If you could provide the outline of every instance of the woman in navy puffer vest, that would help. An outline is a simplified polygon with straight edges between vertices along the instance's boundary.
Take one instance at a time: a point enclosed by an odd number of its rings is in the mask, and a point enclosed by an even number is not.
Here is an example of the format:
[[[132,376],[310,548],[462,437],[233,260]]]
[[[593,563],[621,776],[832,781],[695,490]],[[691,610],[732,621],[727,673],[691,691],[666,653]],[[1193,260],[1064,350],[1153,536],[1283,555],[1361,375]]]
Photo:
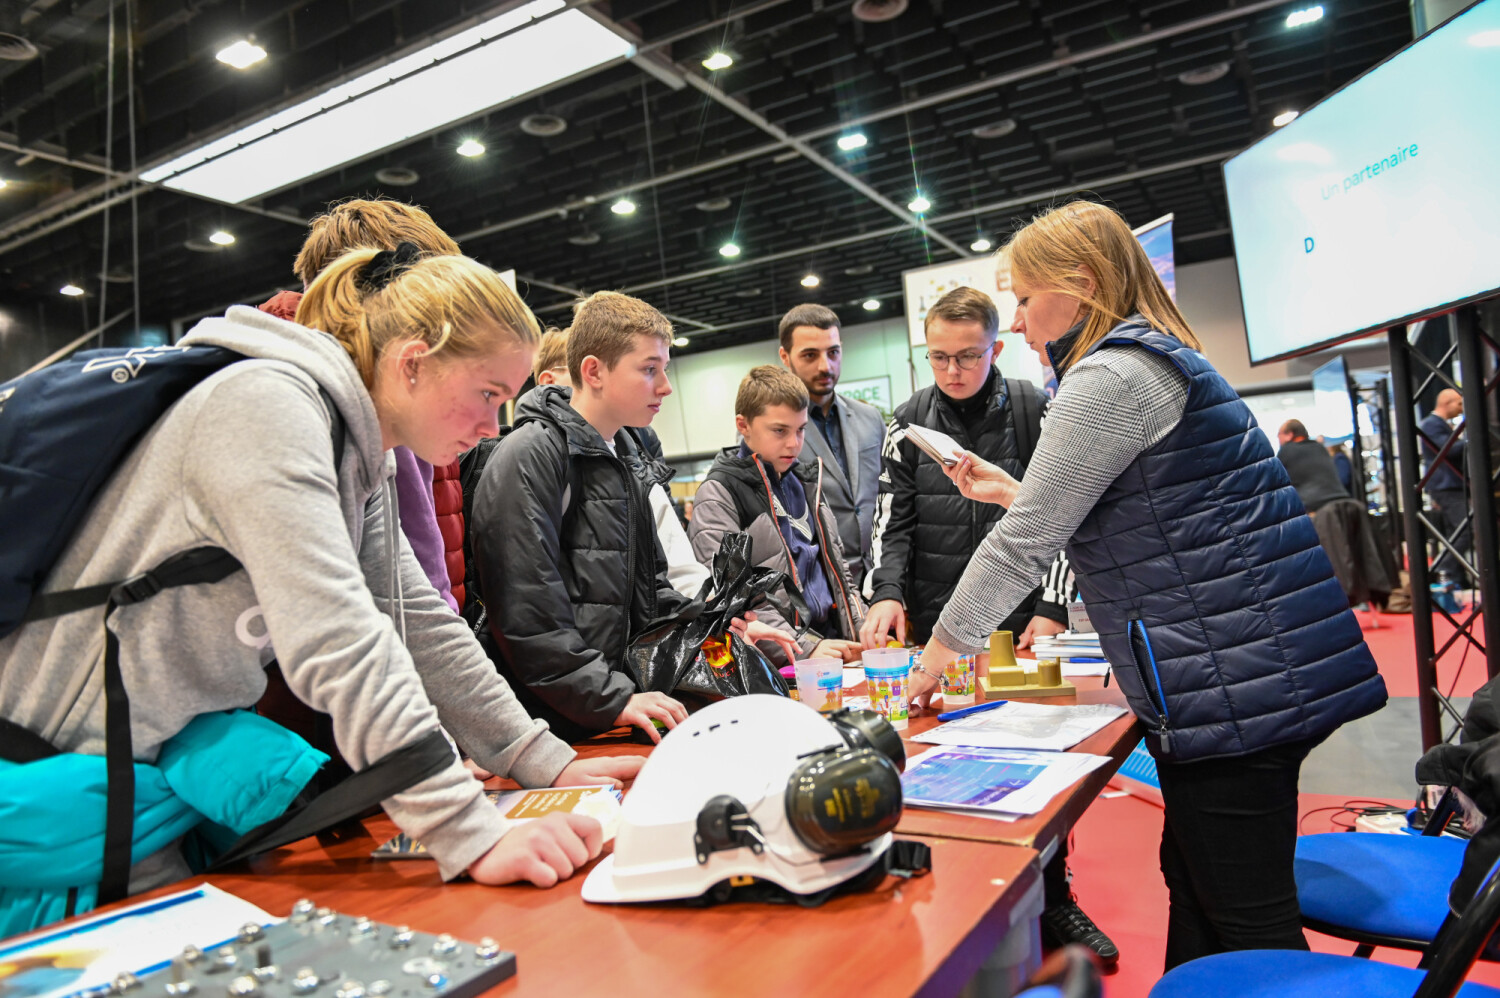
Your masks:
[[[982,649],[990,629],[1036,584],[1059,548],[1066,546],[1079,588],[1120,688],[1145,726],[1167,809],[1160,858],[1172,899],[1166,967],[1209,953],[1248,948],[1305,948],[1293,876],[1299,767],[1309,751],[1339,725],[1381,708],[1386,689],[1304,508],[1250,411],[1198,350],[1199,344],[1123,219],[1104,206],[1078,201],[1041,216],[1015,235],[1003,255],[1019,303],[1012,325],[1058,372],[1060,384],[1023,484],[971,455],[948,472],[965,496],[1007,506],[1008,512],[974,556],[936,626],[911,687],[916,700],[930,698],[947,660]]]

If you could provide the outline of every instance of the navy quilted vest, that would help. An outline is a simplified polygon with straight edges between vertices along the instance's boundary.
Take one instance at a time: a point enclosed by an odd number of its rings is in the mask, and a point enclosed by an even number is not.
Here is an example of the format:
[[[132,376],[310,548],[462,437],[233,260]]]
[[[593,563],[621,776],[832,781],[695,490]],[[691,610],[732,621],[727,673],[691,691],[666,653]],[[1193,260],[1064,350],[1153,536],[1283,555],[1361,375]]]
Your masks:
[[[1379,709],[1386,700],[1385,687],[1309,517],[1249,409],[1203,356],[1174,337],[1126,322],[1094,346],[1139,346],[1167,357],[1190,381],[1183,420],[1162,440],[1147,450],[1107,489],[1066,549],[1083,598],[1121,688],[1138,716],[1151,728],[1147,744],[1159,758],[1175,761],[1240,755],[1282,743],[1324,736],[1343,723]]]

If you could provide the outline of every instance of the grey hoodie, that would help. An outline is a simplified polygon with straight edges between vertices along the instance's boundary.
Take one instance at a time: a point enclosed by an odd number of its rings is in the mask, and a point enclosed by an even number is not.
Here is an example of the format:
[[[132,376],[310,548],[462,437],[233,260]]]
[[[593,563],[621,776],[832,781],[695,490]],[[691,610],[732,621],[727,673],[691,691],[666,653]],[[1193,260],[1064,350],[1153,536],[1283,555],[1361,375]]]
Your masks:
[[[150,600],[117,610],[112,619],[130,705],[135,759],[153,761],[160,745],[202,712],[252,706],[265,690],[264,665],[276,657],[294,695],[332,716],[338,749],[355,770],[443,725],[480,766],[529,786],[548,786],[573,757],[572,750],[524,711],[463,622],[431,587],[395,522],[392,456],[384,449],[372,399],[345,351],[332,337],[244,306],[204,321],[182,343],[225,347],[254,358],[231,365],[195,387],[155,425],[108,483],[44,585],[47,592],[129,577],[189,548],[214,544],[237,556],[246,569],[219,583],[166,590]],[[104,754],[101,610],[25,625],[0,642],[0,713],[67,751]],[[382,803],[397,825],[426,844],[446,879],[460,874],[505,834],[508,825],[456,758],[447,770]],[[187,874],[174,849],[136,865],[132,891]],[[330,419],[319,386],[333,398],[347,429],[342,465],[335,476]]]

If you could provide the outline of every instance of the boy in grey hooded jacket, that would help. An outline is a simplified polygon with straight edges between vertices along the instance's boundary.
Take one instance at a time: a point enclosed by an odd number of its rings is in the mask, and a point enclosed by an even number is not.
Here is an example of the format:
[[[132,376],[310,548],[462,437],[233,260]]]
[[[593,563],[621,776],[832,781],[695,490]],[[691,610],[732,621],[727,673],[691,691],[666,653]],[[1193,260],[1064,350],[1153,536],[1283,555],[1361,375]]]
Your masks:
[[[342,343],[326,334],[238,306],[221,319],[204,320],[181,344],[221,346],[248,356],[201,382],[160,419],[108,482],[42,588],[52,592],[135,575],[182,551],[205,545],[222,547],[245,567],[217,584],[181,587],[117,611],[111,620],[131,705],[132,746],[137,761],[153,761],[160,745],[200,713],[253,706],[265,688],[264,667],[274,656],[296,696],[332,716],[339,750],[356,771],[443,725],[483,768],[532,786],[553,784],[571,764],[574,752],[526,714],[464,625],[430,585],[396,525],[392,460],[372,396]],[[98,612],[80,612],[23,626],[0,642],[0,713],[65,751],[104,754],[103,637]],[[511,828],[456,757],[450,767],[382,803],[400,828],[425,843],[446,879],[459,875],[489,851]],[[135,864],[131,892],[175,880],[188,872],[175,848]],[[331,396],[346,430],[342,465],[334,468],[330,413],[319,389]]]

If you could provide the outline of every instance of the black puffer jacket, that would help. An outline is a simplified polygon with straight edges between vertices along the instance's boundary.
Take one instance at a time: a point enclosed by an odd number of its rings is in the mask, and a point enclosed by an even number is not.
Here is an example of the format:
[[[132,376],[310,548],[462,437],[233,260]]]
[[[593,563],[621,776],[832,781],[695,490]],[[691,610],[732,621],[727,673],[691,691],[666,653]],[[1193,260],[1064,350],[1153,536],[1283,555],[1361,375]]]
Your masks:
[[[933,385],[920,390],[898,408],[887,429],[872,551],[872,569],[866,580],[865,595],[871,604],[884,599],[898,599],[905,606],[916,642],[924,644],[975,550],[1006,510],[1001,506],[964,499],[936,462],[908,441],[893,443],[892,431],[914,424],[940,430],[979,456],[1020,480],[1040,432],[1040,416],[1046,400],[1032,383],[1004,378],[996,372],[989,380],[984,414],[972,439],[952,402]],[[1060,593],[1054,601],[1043,599],[1039,586],[1000,627],[1019,633],[1035,614],[1065,623],[1068,615]],[[1031,415],[1022,431],[1028,442],[1024,448],[1017,438],[1014,415],[1019,408]]]
[[[471,525],[478,572],[490,616],[483,643],[530,713],[548,721],[557,735],[570,741],[610,728],[636,689],[622,662],[631,639],[653,621],[676,614],[692,604],[670,586],[647,495],[650,482],[662,480],[665,468],[644,454],[630,431],[620,431],[613,442],[619,455],[611,454],[600,435],[568,404],[569,390],[547,385],[528,394],[518,407],[515,428],[494,448],[476,492]]]

